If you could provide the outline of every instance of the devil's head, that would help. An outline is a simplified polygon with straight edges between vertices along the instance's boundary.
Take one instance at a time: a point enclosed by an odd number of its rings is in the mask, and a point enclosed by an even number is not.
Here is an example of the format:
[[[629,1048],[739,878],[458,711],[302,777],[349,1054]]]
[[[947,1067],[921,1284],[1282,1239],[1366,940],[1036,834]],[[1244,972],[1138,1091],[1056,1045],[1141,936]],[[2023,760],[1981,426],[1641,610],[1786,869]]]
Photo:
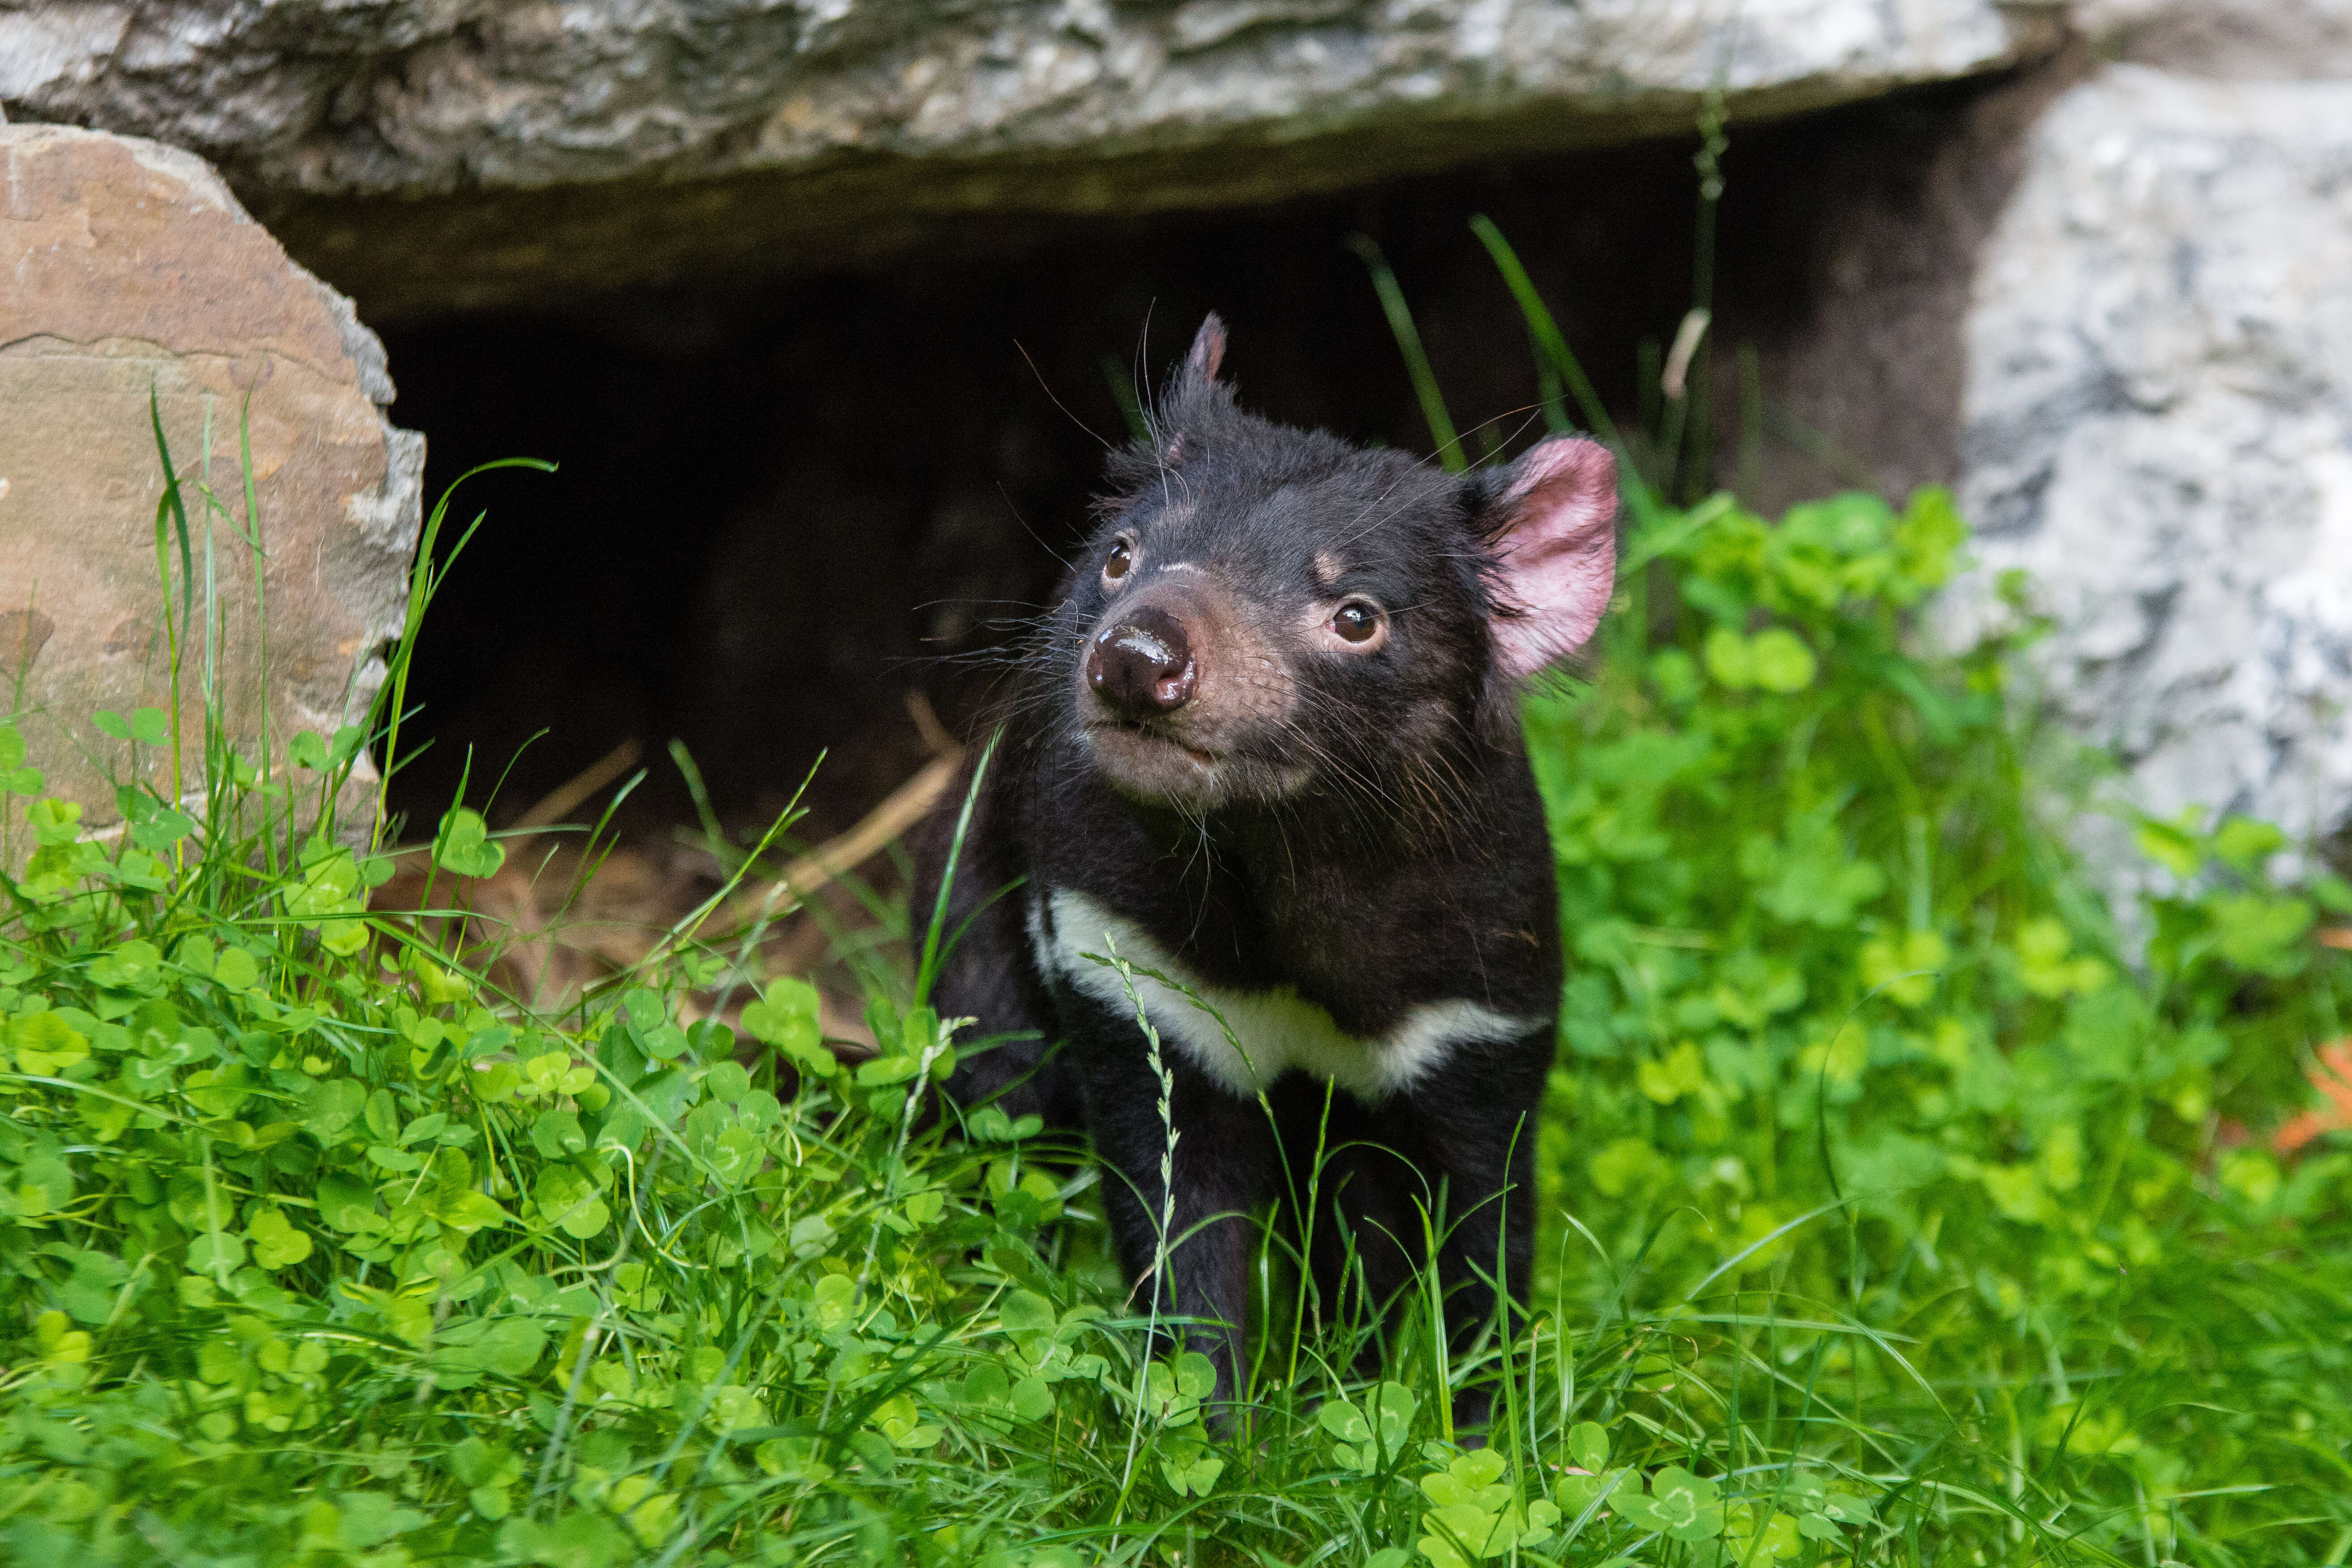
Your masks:
[[[1211,315],[1150,421],[1150,436],[1114,455],[1101,525],[1075,560],[1071,591],[1053,618],[1055,699],[1092,765],[1124,795],[1193,814],[1275,805],[1322,787],[1395,803],[1436,795],[1452,758],[1514,721],[1518,683],[1589,639],[1612,593],[1617,485],[1610,453],[1588,439],[1549,438],[1510,464],[1455,477],[1399,452],[1359,449],[1327,435],[1284,428],[1240,410],[1218,374],[1225,331]]]

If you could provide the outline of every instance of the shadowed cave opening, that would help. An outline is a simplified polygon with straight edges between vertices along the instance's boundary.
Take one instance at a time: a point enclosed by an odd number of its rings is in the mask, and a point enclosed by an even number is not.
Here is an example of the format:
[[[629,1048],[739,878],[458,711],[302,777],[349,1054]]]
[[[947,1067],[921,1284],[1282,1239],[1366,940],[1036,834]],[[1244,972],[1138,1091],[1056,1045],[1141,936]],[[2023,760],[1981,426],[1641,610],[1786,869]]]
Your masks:
[[[458,794],[505,824],[633,738],[651,772],[623,816],[637,836],[694,821],[691,795],[663,749],[682,740],[730,830],[757,830],[824,752],[803,841],[840,830],[920,767],[928,753],[909,690],[961,730],[1020,618],[1042,607],[1061,569],[1055,554],[1083,532],[1105,442],[1125,437],[1118,391],[1156,384],[1212,307],[1232,328],[1226,369],[1246,405],[1275,418],[1427,453],[1429,435],[1351,234],[1377,239],[1402,284],[1457,426],[1514,451],[1542,431],[1526,328],[1467,220],[1485,212],[1509,237],[1617,419],[1642,417],[1641,358],[1672,338],[1691,300],[1698,205],[1692,138],[1503,162],[1275,207],[1108,221],[1011,216],[960,221],[934,245],[857,268],[576,300],[548,310],[406,321],[383,331],[400,392],[393,417],[428,437],[427,502],[467,467],[507,456],[555,460],[558,473],[491,473],[461,490],[445,540],[488,512],[430,616],[409,689],[429,747],[394,779],[394,807],[428,825]],[[1974,225],[2001,172],[1980,121],[2000,84],[1948,86],[1732,132],[1719,223],[1710,381],[1717,469],[1768,509],[1874,478],[1893,491],[1950,477],[1958,390],[1958,311]],[[1753,349],[1766,429],[1745,427],[1739,349]]]

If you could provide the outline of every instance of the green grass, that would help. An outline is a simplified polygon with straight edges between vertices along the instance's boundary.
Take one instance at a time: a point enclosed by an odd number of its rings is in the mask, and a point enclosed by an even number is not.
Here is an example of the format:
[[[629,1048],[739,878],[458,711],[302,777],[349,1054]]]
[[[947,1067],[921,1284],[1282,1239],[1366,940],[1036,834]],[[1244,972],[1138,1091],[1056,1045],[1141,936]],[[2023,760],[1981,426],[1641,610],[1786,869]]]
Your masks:
[[[385,705],[365,726],[236,759],[218,729],[176,738],[160,710],[107,719],[127,777],[164,753],[204,784],[201,809],[127,789],[128,832],[101,843],[26,775],[14,731],[0,730],[0,806],[31,845],[0,927],[0,1548],[23,1563],[685,1564],[730,1563],[2329,1563],[2352,1545],[2349,1152],[2341,1133],[2282,1163],[2262,1136],[2305,1100],[2308,1053],[2341,1028],[2351,962],[2310,942],[2320,910],[2352,909],[2340,881],[2273,882],[2276,833],[2251,822],[2138,824],[2176,890],[2143,910],[2135,951],[2047,818],[2066,784],[2027,763],[2053,752],[2005,696],[2017,642],[1934,658],[1910,649],[1906,617],[1953,569],[1964,535],[1945,498],[1839,497],[1767,523],[1722,496],[1683,508],[1685,416],[1622,438],[1632,504],[1622,587],[1593,678],[1536,693],[1526,720],[1558,858],[1572,973],[1540,1154],[1543,1269],[1526,1332],[1449,1361],[1419,1298],[1391,1325],[1378,1380],[1352,1376],[1369,1327],[1328,1320],[1267,1227],[1249,1405],[1233,1442],[1203,1435],[1199,1361],[1163,1363],[1106,1257],[1090,1169],[992,1112],[954,1131],[925,1116],[959,1038],[924,1006],[915,964],[861,963],[879,1056],[845,1068],[820,1044],[814,990],[758,971],[759,932],[707,930],[714,898],[641,964],[555,1016],[533,1013],[364,903],[388,858],[331,821],[362,739],[383,732],[432,583],[420,583]],[[1556,426],[1590,387],[1512,260]],[[422,853],[452,878],[497,870],[508,848],[459,809]],[[183,509],[158,518],[160,590],[202,614]],[[1504,1387],[1486,1447],[1448,1432],[1451,1388],[1478,1377]],[[747,877],[791,826],[790,814],[737,858]],[[746,999],[740,1039],[710,1015]]]

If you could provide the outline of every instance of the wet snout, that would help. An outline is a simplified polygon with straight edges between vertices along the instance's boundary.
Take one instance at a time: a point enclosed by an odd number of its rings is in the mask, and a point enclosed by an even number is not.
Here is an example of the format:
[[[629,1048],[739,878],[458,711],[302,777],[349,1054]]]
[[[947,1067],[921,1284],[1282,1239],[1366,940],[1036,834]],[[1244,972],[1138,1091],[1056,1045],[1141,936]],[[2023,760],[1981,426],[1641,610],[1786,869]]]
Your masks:
[[[1191,701],[1198,687],[1198,668],[1184,623],[1160,605],[1145,604],[1109,616],[1089,641],[1084,674],[1090,689],[1122,719],[1139,721],[1171,713]]]
[[[1274,799],[1295,787],[1305,773],[1280,756],[1267,753],[1297,694],[1281,647],[1260,628],[1262,616],[1207,569],[1160,567],[1176,579],[1150,582],[1114,598],[1087,635],[1071,693],[1090,763],[1108,783],[1131,799],[1207,810],[1235,798]]]

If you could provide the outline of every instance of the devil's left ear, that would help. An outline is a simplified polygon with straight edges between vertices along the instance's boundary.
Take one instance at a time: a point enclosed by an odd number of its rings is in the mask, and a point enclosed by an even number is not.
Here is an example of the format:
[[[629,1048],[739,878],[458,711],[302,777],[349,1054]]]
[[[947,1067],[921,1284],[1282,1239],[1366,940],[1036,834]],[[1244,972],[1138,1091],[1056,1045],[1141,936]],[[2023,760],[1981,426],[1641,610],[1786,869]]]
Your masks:
[[[1511,678],[1529,675],[1581,646],[1591,637],[1613,594],[1618,488],[1613,458],[1606,447],[1582,437],[1554,437],[1536,446],[1488,481],[1481,526],[1496,563],[1499,602],[1490,622],[1503,671]]]

